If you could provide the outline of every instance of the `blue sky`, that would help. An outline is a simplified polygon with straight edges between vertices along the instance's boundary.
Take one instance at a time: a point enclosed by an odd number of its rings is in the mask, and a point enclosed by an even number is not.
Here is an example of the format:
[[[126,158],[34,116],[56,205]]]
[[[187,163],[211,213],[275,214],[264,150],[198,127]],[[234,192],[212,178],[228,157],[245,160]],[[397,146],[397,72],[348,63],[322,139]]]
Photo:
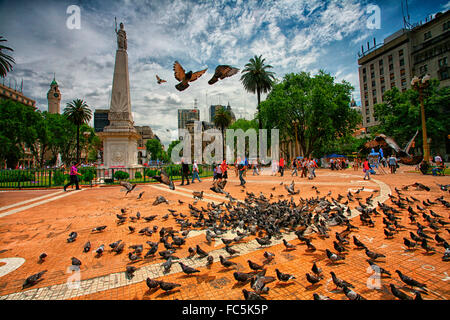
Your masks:
[[[256,110],[256,95],[245,92],[239,80],[240,73],[210,86],[207,82],[218,64],[229,64],[242,70],[251,57],[262,54],[268,64],[272,65],[277,78],[282,79],[285,73],[306,71],[315,74],[320,68],[332,74],[338,81],[347,80],[355,87],[354,96],[359,105],[358,52],[367,41],[380,43],[388,36],[403,27],[401,0],[366,1],[346,0],[338,1],[296,0],[260,1],[222,0],[151,0],[31,1],[0,1],[0,32],[14,50],[16,65],[5,81],[24,81],[24,93],[37,101],[38,109],[47,110],[46,94],[55,72],[62,94],[62,108],[75,98],[82,98],[93,108],[109,108],[116,44],[114,18],[123,23],[127,32],[132,108],[136,125],[150,125],[165,145],[177,137],[177,108],[193,107],[196,98],[203,120],[209,120],[205,108],[211,104],[230,104],[238,117],[251,118]],[[426,16],[450,9],[450,0],[419,1],[408,0],[411,22],[425,21]],[[175,60],[179,61],[185,69],[195,71],[208,68],[207,72],[182,93],[176,90],[172,67]],[[72,30],[66,27],[68,5],[78,5],[81,10],[81,28]],[[370,15],[366,10],[371,3],[381,8],[381,29],[367,29],[367,21]],[[169,81],[161,86],[156,83],[155,74]]]

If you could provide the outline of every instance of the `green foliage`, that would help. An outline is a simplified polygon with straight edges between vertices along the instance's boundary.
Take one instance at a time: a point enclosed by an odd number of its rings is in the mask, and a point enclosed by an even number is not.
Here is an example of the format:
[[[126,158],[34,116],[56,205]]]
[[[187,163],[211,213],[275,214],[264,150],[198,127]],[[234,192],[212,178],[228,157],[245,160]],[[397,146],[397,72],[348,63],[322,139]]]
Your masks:
[[[81,167],[78,171],[82,174],[81,179],[82,181],[89,182],[93,180],[96,174],[96,169],[92,167]]]
[[[417,130],[422,131],[421,115],[420,108],[419,93],[413,89],[408,90],[404,92],[400,92],[396,87],[384,93],[384,103],[375,105],[375,115],[378,119],[380,124],[372,129],[373,132],[382,133],[393,138],[402,149],[405,146]],[[428,138],[431,138],[431,150],[438,150],[445,145],[445,140],[450,129],[450,122],[448,121],[450,114],[450,87],[444,87],[440,89],[438,80],[432,80],[428,88],[424,90],[424,104],[427,132]],[[416,139],[416,145],[422,146],[422,136],[420,133]]]
[[[171,142],[168,147],[167,154],[167,155],[170,161],[171,157],[173,148],[179,144],[180,142],[180,140],[175,140]]]
[[[157,170],[148,168],[145,168],[144,171],[145,176],[151,177],[156,175],[157,174]]]
[[[137,179],[141,179],[142,178],[142,174],[139,172],[135,172],[135,177],[133,178]]]
[[[15,182],[34,181],[34,175],[32,172],[21,170],[1,170],[0,175],[0,182]]]
[[[59,170],[57,170],[52,173],[53,183],[55,185],[63,185],[65,182],[67,178],[68,180],[69,175],[68,174],[64,174],[64,172]]]
[[[151,160],[159,160],[168,161],[169,157],[168,156],[164,150],[162,145],[158,139],[151,139],[146,141],[146,148],[150,155]]]
[[[249,60],[242,72],[241,81],[246,91],[257,94],[257,110],[259,115],[260,108],[261,98],[260,100],[261,93],[265,93],[270,91],[274,85],[275,81],[274,73],[267,70],[273,67],[264,63],[266,61],[262,57],[262,55],[258,56],[255,56]],[[260,119],[258,128],[262,128],[262,123]]]
[[[270,129],[274,128],[279,129],[280,141],[285,141],[294,138],[296,129],[300,148],[302,155],[308,157],[312,154],[320,157],[317,153],[327,145],[338,139],[352,134],[361,119],[359,113],[349,107],[353,87],[348,82],[336,83],[330,74],[321,71],[313,77],[308,73],[302,72],[298,74],[286,74],[282,82],[275,85],[266,100],[262,102],[259,115],[264,128]]]
[[[115,171],[114,176],[115,179],[120,180],[128,179],[129,177],[129,173],[128,173],[124,171],[118,170],[120,171]]]
[[[5,78],[8,72],[12,71],[15,61],[13,57],[5,53],[5,51],[14,51],[13,49],[7,46],[0,44],[0,77]],[[4,36],[0,36],[0,42],[5,42],[8,41],[2,37]]]
[[[24,147],[31,147],[38,137],[38,131],[41,115],[39,112],[35,112],[33,107],[27,106],[9,99],[5,100],[0,99],[0,160],[6,160],[8,167],[13,168],[15,167],[19,159],[23,156]]]

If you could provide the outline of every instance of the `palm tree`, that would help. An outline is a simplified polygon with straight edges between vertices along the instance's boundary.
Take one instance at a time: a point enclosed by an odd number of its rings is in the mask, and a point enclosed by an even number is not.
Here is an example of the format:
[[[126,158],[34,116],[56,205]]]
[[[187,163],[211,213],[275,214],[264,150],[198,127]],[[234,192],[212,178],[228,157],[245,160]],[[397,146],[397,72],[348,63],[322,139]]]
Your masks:
[[[77,126],[77,156],[76,154],[77,163],[79,163],[80,159],[79,136],[80,132],[80,125],[87,123],[91,120],[92,116],[92,112],[89,107],[82,99],[77,99],[67,104],[66,108],[64,110],[64,114],[70,122]]]
[[[259,118],[261,93],[266,93],[270,91],[273,85],[275,78],[273,72],[266,70],[272,68],[272,66],[264,64],[265,59],[262,59],[262,55],[258,56],[255,55],[254,58],[251,58],[242,71],[243,74],[240,79],[246,91],[257,94],[257,98],[258,104],[257,106],[259,129],[262,129],[261,119]]]
[[[230,111],[223,107],[215,111],[215,115],[213,120],[215,126],[221,129],[223,144],[223,155],[224,159],[226,158],[225,151],[225,139],[224,130],[230,125],[232,121],[232,117]]]
[[[6,46],[0,44],[0,77],[4,78],[5,77],[6,77],[7,72],[11,71],[13,67],[11,63],[15,63],[14,58],[11,56],[3,52],[3,50],[14,51],[13,49]],[[0,42],[5,42],[8,41],[1,36],[0,36]]]

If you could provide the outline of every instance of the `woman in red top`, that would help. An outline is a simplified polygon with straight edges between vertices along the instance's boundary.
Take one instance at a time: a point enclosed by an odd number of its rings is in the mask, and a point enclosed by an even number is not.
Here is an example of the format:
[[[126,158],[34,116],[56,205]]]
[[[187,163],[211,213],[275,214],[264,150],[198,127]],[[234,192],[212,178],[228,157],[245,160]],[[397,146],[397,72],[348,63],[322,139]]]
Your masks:
[[[223,161],[220,166],[221,167],[222,175],[223,178],[226,179],[228,178],[227,173],[228,165],[226,164],[226,160],[223,160]]]
[[[284,159],[282,156],[279,161],[279,170],[282,177],[284,173]]]
[[[371,167],[368,160],[366,159],[363,164],[363,172],[365,172],[364,179],[365,180],[366,180],[366,176],[369,181],[370,179],[370,171]]]

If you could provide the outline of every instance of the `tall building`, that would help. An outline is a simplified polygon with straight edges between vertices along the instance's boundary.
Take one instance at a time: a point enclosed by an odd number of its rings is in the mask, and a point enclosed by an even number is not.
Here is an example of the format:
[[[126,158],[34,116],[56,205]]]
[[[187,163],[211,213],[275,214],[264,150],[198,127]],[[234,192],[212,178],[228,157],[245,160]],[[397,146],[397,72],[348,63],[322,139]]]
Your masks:
[[[200,119],[200,112],[198,109],[194,108],[195,109],[178,109],[178,121],[179,137],[181,137],[180,129],[186,129],[187,122],[192,120],[195,121],[199,121]]]
[[[48,104],[48,112],[54,114],[60,114],[60,107],[61,95],[58,84],[57,83],[54,77],[53,80],[50,86],[50,88],[47,94]]]
[[[236,121],[236,117],[234,113],[231,108],[229,102],[227,106],[219,105],[211,105],[210,108],[210,122],[213,123],[214,123],[214,118],[216,113],[219,109],[224,108],[228,111],[229,111],[232,117],[232,123]]]
[[[95,109],[94,114],[94,128],[95,132],[103,132],[104,128],[110,124],[108,117],[109,109]]]
[[[369,47],[369,42],[366,52],[363,47],[358,60],[363,127],[369,131],[371,127],[378,124],[378,120],[374,115],[374,105],[383,102],[384,92],[395,87],[404,92],[411,88],[411,79],[415,76],[423,76],[428,73],[433,78],[439,79],[441,87],[450,85],[450,79],[448,73],[448,53],[450,49],[450,14],[447,10],[445,13],[437,13],[433,19],[409,29],[401,29],[385,39],[383,43]]]

